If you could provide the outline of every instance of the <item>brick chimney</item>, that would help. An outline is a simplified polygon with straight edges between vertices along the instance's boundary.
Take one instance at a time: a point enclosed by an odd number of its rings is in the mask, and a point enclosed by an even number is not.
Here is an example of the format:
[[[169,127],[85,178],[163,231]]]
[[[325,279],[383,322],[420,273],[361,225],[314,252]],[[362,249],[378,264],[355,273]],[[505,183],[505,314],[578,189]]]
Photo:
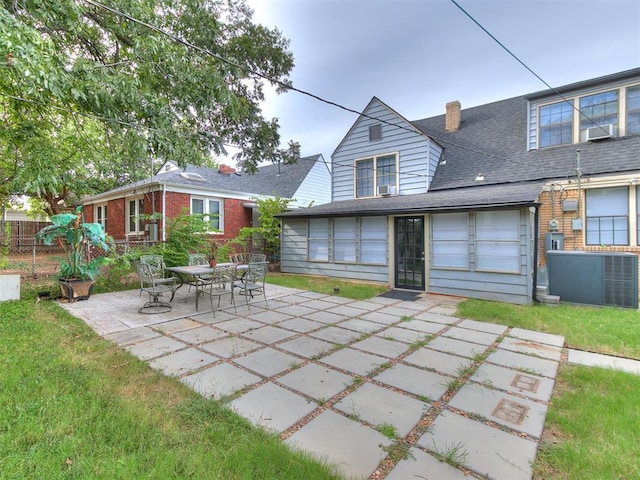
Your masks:
[[[218,172],[226,175],[230,175],[236,173],[236,169],[234,168],[224,164],[220,164],[218,170]]]
[[[446,104],[445,127],[445,131],[449,132],[453,132],[458,130],[460,126],[461,118],[461,106],[460,102],[456,100],[456,101],[449,102]]]

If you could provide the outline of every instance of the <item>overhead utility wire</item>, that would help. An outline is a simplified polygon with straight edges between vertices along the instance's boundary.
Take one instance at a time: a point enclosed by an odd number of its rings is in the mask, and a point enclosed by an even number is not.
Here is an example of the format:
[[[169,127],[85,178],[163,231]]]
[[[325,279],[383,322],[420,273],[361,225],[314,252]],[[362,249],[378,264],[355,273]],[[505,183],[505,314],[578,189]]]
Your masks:
[[[192,48],[205,55],[210,56],[226,64],[243,70],[284,88],[309,97],[321,102],[360,116],[397,128],[413,133],[417,131],[422,134],[418,128],[409,128],[402,125],[395,124],[387,120],[375,117],[324,98],[305,90],[299,89],[291,84],[270,77],[249,67],[239,64],[209,50],[194,44],[160,28],[131,16],[125,13],[103,4],[94,0],[80,0],[93,6],[104,9],[116,15],[148,28],[169,38],[189,48]],[[430,134],[426,134],[431,138],[474,153],[493,158],[535,168],[535,165],[517,161],[462,145]]]
[[[565,102],[567,103],[582,116],[590,121],[595,127],[602,127],[590,117],[583,112],[570,100],[563,95],[559,90],[548,83],[508,48],[481,24],[470,14],[455,0],[450,0],[453,4],[484,32],[520,64],[540,81],[549,89],[561,98]]]

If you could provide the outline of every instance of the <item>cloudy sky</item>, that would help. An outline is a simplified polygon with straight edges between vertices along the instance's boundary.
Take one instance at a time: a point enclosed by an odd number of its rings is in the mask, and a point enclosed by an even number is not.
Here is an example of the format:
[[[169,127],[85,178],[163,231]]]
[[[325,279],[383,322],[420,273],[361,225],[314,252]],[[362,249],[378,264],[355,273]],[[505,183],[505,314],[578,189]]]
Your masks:
[[[291,76],[295,87],[357,111],[362,111],[372,96],[376,96],[410,120],[443,114],[446,102],[457,100],[466,108],[545,89],[545,85],[485,33],[451,0],[249,0],[256,23],[278,28],[288,40],[296,62]],[[461,7],[547,83],[555,87],[640,66],[640,0],[455,0]],[[270,94],[263,107],[266,117],[279,117],[283,144],[292,139],[301,143],[303,156],[322,153],[327,160],[356,119],[356,115],[295,92],[280,95]]]

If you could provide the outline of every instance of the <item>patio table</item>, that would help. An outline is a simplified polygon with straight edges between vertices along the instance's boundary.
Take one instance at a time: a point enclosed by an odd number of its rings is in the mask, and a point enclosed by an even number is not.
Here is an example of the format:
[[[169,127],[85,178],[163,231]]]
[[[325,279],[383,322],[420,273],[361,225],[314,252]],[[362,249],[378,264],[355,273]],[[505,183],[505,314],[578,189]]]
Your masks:
[[[208,284],[208,278],[215,277],[216,268],[236,265],[234,263],[229,262],[225,263],[218,263],[214,268],[206,265],[193,265],[183,266],[167,267],[167,270],[176,274],[180,281],[180,285],[176,288],[179,288],[185,284],[185,278],[191,277],[195,280],[191,283],[195,286],[196,291],[195,304],[197,312],[198,310],[198,301],[199,297],[202,293],[202,288]],[[241,265],[237,265],[238,270],[242,270]],[[233,288],[232,284],[229,288]]]

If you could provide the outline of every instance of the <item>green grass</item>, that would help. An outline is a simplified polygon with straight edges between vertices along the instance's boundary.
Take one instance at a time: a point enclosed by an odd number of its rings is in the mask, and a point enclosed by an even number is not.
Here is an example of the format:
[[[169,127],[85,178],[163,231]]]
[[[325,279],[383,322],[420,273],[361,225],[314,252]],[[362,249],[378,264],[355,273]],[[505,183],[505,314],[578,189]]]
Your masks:
[[[159,374],[123,350],[99,338],[83,322],[72,317],[52,302],[14,301],[0,303],[0,457],[0,478],[41,479],[173,479],[334,479],[339,477],[330,469],[303,455],[291,452],[276,436],[254,427],[218,402],[200,397],[178,381]]]
[[[296,275],[277,273],[269,273],[267,277],[267,282],[276,285],[286,287],[302,289],[314,292],[340,296],[352,299],[360,300],[367,299],[380,294],[388,290],[386,285],[357,282],[344,281],[328,277]]]
[[[556,334],[563,335],[568,346],[588,350],[640,359],[640,313],[635,310],[612,308],[600,308],[565,305],[554,307],[542,305],[525,306],[469,299],[459,304],[457,315],[461,317]]]

